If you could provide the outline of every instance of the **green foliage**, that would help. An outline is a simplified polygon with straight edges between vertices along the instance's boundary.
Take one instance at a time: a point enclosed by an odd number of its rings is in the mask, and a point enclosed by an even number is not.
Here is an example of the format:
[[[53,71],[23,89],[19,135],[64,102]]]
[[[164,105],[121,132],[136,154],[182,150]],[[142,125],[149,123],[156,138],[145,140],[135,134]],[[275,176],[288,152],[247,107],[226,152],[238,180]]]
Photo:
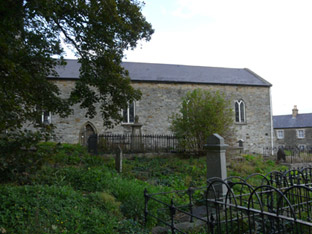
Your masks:
[[[114,212],[110,212],[109,207],[105,207],[106,203],[99,205],[99,202],[94,202],[95,194],[85,195],[75,191],[70,187],[65,186],[61,187],[57,186],[24,186],[20,187],[8,186],[0,186],[0,227],[7,231],[5,233],[109,233],[115,233],[115,230],[118,226],[118,220]]]
[[[97,193],[90,194],[91,202],[98,207],[102,207],[107,210],[111,213],[116,217],[122,217],[121,213],[120,212],[120,208],[121,202],[116,201],[116,198],[112,195],[106,192],[95,192]]]
[[[182,139],[181,142],[184,148],[198,151],[202,151],[208,136],[217,133],[225,137],[229,135],[229,131],[233,120],[232,109],[229,102],[222,93],[218,92],[213,93],[205,90],[197,89],[191,92],[188,92],[186,96],[182,100],[182,105],[180,109],[180,113],[175,114],[171,117],[172,121],[171,129],[176,135]]]
[[[46,155],[46,163],[54,164],[59,165],[78,165],[82,163],[82,161],[89,157],[91,157],[88,153],[86,148],[80,145],[66,144],[62,144],[51,142],[43,142],[45,143],[40,143],[38,146],[38,151]]]
[[[257,156],[251,155],[243,155],[243,161],[238,161],[232,160],[230,161],[230,165],[228,169],[228,176],[239,176],[243,178],[245,178],[250,175],[254,173],[259,173],[265,175],[272,171],[276,170],[279,171],[288,170],[287,166],[282,166],[275,163],[274,161],[270,160],[264,160],[262,156],[258,155]]]
[[[156,185],[160,187],[167,187],[173,190],[182,190],[187,189],[190,185],[199,187],[205,185],[206,181],[206,157],[190,158],[170,157],[162,158],[156,157],[158,158],[136,158],[132,160],[124,160],[123,170],[126,176],[132,178],[136,178],[147,182],[153,185]]]
[[[137,100],[140,96],[140,92],[131,87],[128,73],[120,66],[124,50],[135,48],[139,40],[150,40],[153,30],[142,14],[141,10],[143,3],[130,0],[94,1],[46,0],[20,1],[9,0],[0,2],[0,114],[0,134],[7,130],[13,130],[21,128],[25,123],[44,128],[50,128],[40,122],[42,111],[49,111],[62,117],[69,115],[71,111],[70,106],[75,103],[80,103],[81,108],[86,108],[88,117],[92,117],[97,113],[96,109],[100,110],[106,126],[111,126],[114,121],[121,121],[120,109],[127,105],[128,101]],[[55,67],[65,65],[63,58],[64,52],[61,41],[72,48],[81,64],[80,78],[69,98],[61,97],[59,88],[46,78],[50,75],[56,76]],[[99,102],[100,108],[95,108]]]
[[[122,178],[120,175],[104,166],[100,166],[96,167],[72,167],[56,168],[46,167],[35,175],[33,179],[33,184],[40,184],[64,186],[70,186],[77,191],[86,192],[102,192],[110,194],[116,199],[116,202],[120,202],[120,210],[125,217],[137,220],[142,220],[144,204],[143,193],[145,188],[152,192],[152,191],[156,192],[155,188],[144,182],[137,180]],[[105,197],[109,200],[108,196]]]
[[[201,187],[206,185],[206,157],[186,158],[177,157],[155,158],[145,158],[123,159],[123,174],[118,174],[114,169],[114,160],[88,155],[84,148],[78,145],[63,144],[63,145],[47,142],[38,144],[36,152],[42,155],[42,167],[30,172],[27,180],[29,184],[24,186],[0,185],[0,232],[4,230],[8,233],[143,233],[150,233],[142,227],[144,211],[144,188],[149,194],[177,190],[185,190],[190,186]],[[244,177],[257,171],[265,173],[274,170],[282,169],[271,160],[265,161],[259,156],[245,155],[242,162],[233,161],[228,168],[228,175],[239,175]],[[171,197],[177,205],[188,204],[188,197],[185,193],[169,194],[156,197],[169,205]],[[150,213],[159,217],[168,217],[168,209],[150,199],[148,207]],[[203,199],[203,191],[194,193],[194,202]],[[148,219],[148,228],[153,226],[158,222],[154,219]],[[156,211],[160,208],[164,208],[166,210]],[[258,181],[251,181],[254,185]]]
[[[141,224],[131,219],[127,219],[122,221],[118,224],[121,225],[118,227],[116,232],[126,234],[147,234],[151,233],[147,230],[143,228]]]
[[[106,166],[107,160],[101,157],[96,157],[88,155],[83,147],[76,145],[48,143],[39,143],[37,152],[44,155],[43,166],[36,171],[31,172],[28,179],[30,185],[17,187],[6,185],[0,185],[0,218],[0,231],[4,230],[8,233],[127,233],[149,233],[142,228],[144,205],[143,191],[146,187],[152,193],[161,191],[146,183],[135,179],[125,178]],[[154,202],[150,202],[150,212],[155,214],[159,205]],[[149,220],[148,225],[152,225],[156,220]],[[19,208],[23,209],[15,209],[14,204],[19,204]]]
[[[21,131],[19,132],[9,133],[4,135],[0,137],[0,183],[11,181],[15,181],[19,183],[27,183],[29,179],[30,174],[34,172],[40,168],[44,161],[45,155],[38,151],[36,146],[41,138],[40,134],[33,133],[29,131]]]

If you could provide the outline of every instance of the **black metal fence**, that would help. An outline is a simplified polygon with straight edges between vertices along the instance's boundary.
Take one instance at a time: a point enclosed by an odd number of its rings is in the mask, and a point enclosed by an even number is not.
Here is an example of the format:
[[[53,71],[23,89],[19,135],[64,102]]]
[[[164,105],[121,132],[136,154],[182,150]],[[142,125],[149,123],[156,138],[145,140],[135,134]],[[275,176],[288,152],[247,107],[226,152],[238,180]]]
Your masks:
[[[244,179],[240,177],[230,177],[225,180],[217,178],[212,178],[207,181],[207,186],[203,188],[190,188],[187,190],[153,194],[149,194],[145,189],[144,195],[145,199],[145,222],[149,219],[155,219],[158,223],[163,225],[164,230],[169,230],[173,233],[188,233],[188,228],[195,229],[199,233],[299,233],[312,233],[312,168],[304,168],[300,169],[292,170],[281,172],[275,171],[265,175],[257,174],[253,174]],[[150,205],[152,201],[161,204],[158,214],[150,212]],[[162,197],[173,197],[168,203]],[[224,194],[220,193],[220,186],[225,187]],[[187,203],[180,204],[181,199]]]
[[[264,147],[263,150],[263,154],[266,155],[271,155],[271,153],[276,154],[277,152],[280,148],[284,150],[284,153],[285,151],[287,155],[292,156],[308,155],[312,155],[312,147],[310,146],[301,147],[299,146],[289,146],[281,147],[283,146],[280,146],[276,147]]]
[[[180,152],[184,150],[179,143],[179,138],[172,135],[143,135],[121,134],[106,134],[104,135],[98,135],[98,151],[101,153],[111,153],[116,151],[119,147],[126,153],[130,153],[163,152]]]
[[[286,157],[286,161],[290,163],[303,162],[312,162],[312,147],[308,146],[304,147],[304,148],[297,146],[290,146],[284,147],[278,146],[280,147],[264,147],[263,150],[263,156],[268,156],[272,155],[272,153],[276,156],[279,149],[283,149],[283,153],[284,152]]]

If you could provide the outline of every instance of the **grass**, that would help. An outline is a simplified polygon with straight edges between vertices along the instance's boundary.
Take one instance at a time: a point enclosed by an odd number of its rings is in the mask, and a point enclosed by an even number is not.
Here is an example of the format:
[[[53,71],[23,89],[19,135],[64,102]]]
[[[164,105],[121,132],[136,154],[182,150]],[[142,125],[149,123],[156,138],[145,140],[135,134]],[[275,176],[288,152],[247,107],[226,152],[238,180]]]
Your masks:
[[[0,184],[0,233],[149,233],[143,226],[144,204],[143,192],[146,187],[150,193],[186,189],[190,186],[200,187],[206,185],[206,157],[193,158],[171,157],[146,158],[136,157],[132,159],[123,159],[123,174],[118,174],[114,168],[114,159],[106,159],[102,157],[89,155],[83,146],[66,144],[45,143],[38,146],[38,151],[44,160],[40,169],[27,175],[23,180],[18,180]],[[228,168],[228,176],[240,176],[245,177],[250,174],[256,172],[265,174],[270,171],[286,169],[270,161],[265,161],[259,156],[245,155],[242,162],[230,161]],[[150,202],[149,206],[150,212],[156,214],[157,204]],[[147,226],[151,227],[156,224],[152,219]],[[171,197],[164,197],[168,203]],[[182,201],[188,197],[181,197]]]

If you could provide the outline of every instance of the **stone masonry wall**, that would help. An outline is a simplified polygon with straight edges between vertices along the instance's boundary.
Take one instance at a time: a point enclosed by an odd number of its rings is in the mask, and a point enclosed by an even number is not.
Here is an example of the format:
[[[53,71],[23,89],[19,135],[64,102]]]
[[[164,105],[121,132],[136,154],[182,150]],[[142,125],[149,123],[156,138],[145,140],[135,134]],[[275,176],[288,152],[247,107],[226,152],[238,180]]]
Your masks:
[[[199,88],[214,91],[218,90],[225,93],[232,103],[234,114],[234,100],[243,99],[246,105],[246,124],[239,124],[233,123],[235,130],[235,135],[234,140],[243,139],[246,153],[263,153],[263,147],[271,147],[271,130],[270,95],[270,89],[266,87],[233,86],[217,85],[186,84],[152,83],[133,83],[131,84],[142,91],[142,97],[140,101],[136,102],[135,107],[136,113],[139,117],[139,121],[142,125],[142,134],[171,134],[169,129],[170,123],[169,118],[174,112],[178,112],[182,97],[189,91]],[[73,143],[80,143],[79,135],[85,124],[89,122],[96,128],[96,133],[123,133],[131,131],[129,125],[122,124],[112,129],[104,129],[100,114],[91,120],[84,116],[85,110],[80,110],[78,105],[74,105],[74,114],[64,119],[62,119],[56,116],[52,116],[52,121],[57,127],[56,133],[58,141]],[[56,83],[61,90],[63,95],[68,95],[70,91],[74,86],[74,81],[70,80],[57,80]]]
[[[275,144],[274,144],[277,148],[278,146],[291,147],[295,147],[301,145],[302,145],[309,148],[312,147],[312,128],[297,128],[305,131],[305,137],[303,138],[298,138],[297,135],[297,129],[295,128],[290,128],[288,129],[275,129],[274,132],[274,136]],[[284,130],[284,138],[282,139],[277,139],[276,133],[277,135],[277,130]]]

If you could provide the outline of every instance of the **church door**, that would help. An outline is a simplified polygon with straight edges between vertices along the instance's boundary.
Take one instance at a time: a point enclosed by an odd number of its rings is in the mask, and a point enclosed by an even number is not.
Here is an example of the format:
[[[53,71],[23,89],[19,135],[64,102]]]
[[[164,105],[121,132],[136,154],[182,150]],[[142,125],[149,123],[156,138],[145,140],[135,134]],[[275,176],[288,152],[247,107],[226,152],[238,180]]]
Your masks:
[[[86,146],[88,145],[88,140],[91,135],[95,134],[95,131],[93,127],[89,124],[88,124],[86,125],[85,126],[83,133],[82,131],[81,143]]]

